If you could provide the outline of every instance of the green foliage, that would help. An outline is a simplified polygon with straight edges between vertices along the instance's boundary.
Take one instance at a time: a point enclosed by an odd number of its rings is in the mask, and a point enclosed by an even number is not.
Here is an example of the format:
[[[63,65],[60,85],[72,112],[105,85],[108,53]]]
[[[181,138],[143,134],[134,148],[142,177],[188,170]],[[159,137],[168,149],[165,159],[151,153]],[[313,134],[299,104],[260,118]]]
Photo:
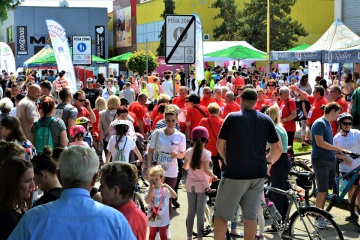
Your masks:
[[[8,17],[7,15],[7,11],[10,10],[14,9],[16,6],[20,4],[20,3],[18,0],[14,5],[13,1],[14,2],[13,0],[0,0],[0,22],[1,22],[5,21]]]
[[[218,14],[213,18],[214,20],[219,19],[224,19],[221,25],[214,28],[213,33],[214,38],[217,40],[235,41],[241,39],[240,33],[238,30],[243,27],[243,22],[242,15],[241,11],[237,10],[237,5],[235,5],[235,0],[216,0],[211,6],[211,8],[219,8],[220,10]]]
[[[136,71],[138,71],[141,75],[146,69],[146,51],[142,50],[137,52],[136,52],[130,56],[130,57],[127,61],[126,65],[129,70],[133,72]],[[154,71],[157,66],[159,65],[157,61],[157,57],[150,51],[148,51],[148,71],[150,72]]]
[[[293,7],[297,0],[270,0],[270,50],[285,50],[293,47],[301,36],[307,36],[308,34],[303,27],[298,21],[294,21],[291,17],[291,8]],[[244,26],[239,29],[240,34],[244,40],[251,44],[255,47],[262,50],[266,50],[267,13],[267,5],[265,0],[251,0],[251,1],[244,3],[243,18],[244,16]]]
[[[158,56],[165,56],[165,22],[163,25],[159,36],[160,40],[158,48],[156,49],[157,55]],[[165,20],[166,15],[169,14],[175,14],[175,4],[173,0],[163,0],[164,4],[164,10],[162,14],[159,16],[161,17]]]

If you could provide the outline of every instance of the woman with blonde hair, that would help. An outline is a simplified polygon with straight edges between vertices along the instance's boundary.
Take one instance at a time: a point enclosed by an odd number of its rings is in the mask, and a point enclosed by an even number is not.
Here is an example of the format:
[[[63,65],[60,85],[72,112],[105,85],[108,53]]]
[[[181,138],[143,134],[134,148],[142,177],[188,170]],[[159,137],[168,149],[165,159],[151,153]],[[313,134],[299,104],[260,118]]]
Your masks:
[[[272,187],[278,188],[283,190],[287,190],[287,180],[288,174],[291,168],[291,162],[287,154],[288,142],[288,138],[287,133],[281,123],[281,119],[278,106],[270,106],[264,113],[269,116],[272,120],[275,126],[275,128],[282,145],[282,153],[279,159],[269,165],[268,170],[268,175],[271,176]],[[273,193],[273,201],[276,207],[282,216],[285,216],[289,205],[286,196],[277,193]],[[267,231],[274,231],[276,227],[272,226],[267,229]]]
[[[110,124],[116,117],[116,111],[120,106],[120,99],[116,96],[110,96],[107,103],[107,109],[99,112],[99,123],[100,135],[100,139],[103,143],[103,148],[105,152],[105,155],[107,152],[107,145],[110,138],[109,128]]]

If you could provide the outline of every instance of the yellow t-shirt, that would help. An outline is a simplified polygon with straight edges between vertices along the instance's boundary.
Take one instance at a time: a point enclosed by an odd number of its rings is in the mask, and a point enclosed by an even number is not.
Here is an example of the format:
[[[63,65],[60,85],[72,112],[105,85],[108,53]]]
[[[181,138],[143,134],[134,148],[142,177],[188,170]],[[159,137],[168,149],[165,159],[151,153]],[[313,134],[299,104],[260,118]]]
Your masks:
[[[156,99],[157,101],[159,94],[158,95],[159,90],[159,86],[157,84],[153,84],[154,88],[154,99]]]

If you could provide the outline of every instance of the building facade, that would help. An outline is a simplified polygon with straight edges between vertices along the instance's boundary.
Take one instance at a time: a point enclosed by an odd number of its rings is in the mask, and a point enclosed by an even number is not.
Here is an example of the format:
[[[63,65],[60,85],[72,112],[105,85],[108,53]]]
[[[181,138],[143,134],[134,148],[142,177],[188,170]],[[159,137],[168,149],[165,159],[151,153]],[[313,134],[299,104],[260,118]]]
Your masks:
[[[163,0],[118,0],[114,2],[114,12],[123,9],[124,12],[131,8],[132,18],[131,47],[130,40],[126,46],[119,44],[116,47],[114,43],[114,52],[121,53],[129,51],[129,49],[146,50],[146,42],[150,50],[155,53],[159,43],[159,36],[164,20],[159,16],[163,13],[164,5]],[[293,19],[301,23],[309,34],[308,36],[299,38],[298,44],[306,43],[311,44],[318,40],[334,21],[334,0],[300,0],[293,6],[291,15]],[[213,30],[216,26],[220,25],[222,20],[217,19],[213,20],[214,16],[218,14],[220,10],[210,7],[216,0],[173,0],[175,3],[175,14],[190,14],[194,13],[198,14],[202,22],[203,28],[203,40],[217,41],[213,37]],[[235,0],[238,9],[242,9],[244,5],[242,0]],[[353,2],[358,0],[349,0]],[[264,5],[267,2],[264,0]]]
[[[51,44],[46,23],[46,19],[51,19],[56,21],[64,27],[71,47],[71,42],[72,36],[91,36],[92,40],[92,54],[105,59],[108,58],[108,17],[106,8],[86,8],[58,7],[41,7],[19,6],[14,10],[8,12],[8,18],[0,27],[0,41],[4,42],[10,45],[15,55],[16,67],[22,67],[24,62],[38,52],[47,44]],[[91,66],[98,66],[94,62]]]

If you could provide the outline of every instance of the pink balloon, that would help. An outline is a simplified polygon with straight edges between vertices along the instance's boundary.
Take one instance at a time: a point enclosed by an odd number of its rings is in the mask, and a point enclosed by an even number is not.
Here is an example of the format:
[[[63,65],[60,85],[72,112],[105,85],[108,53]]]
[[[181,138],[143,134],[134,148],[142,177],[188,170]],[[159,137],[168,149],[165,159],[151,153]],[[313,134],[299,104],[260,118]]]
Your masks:
[[[264,67],[260,67],[260,70],[263,71],[264,71]]]
[[[224,62],[224,67],[228,67],[229,66],[229,62]]]
[[[275,67],[276,68],[280,67],[279,66],[276,62]]]
[[[244,64],[243,67],[246,68],[246,64]]]

